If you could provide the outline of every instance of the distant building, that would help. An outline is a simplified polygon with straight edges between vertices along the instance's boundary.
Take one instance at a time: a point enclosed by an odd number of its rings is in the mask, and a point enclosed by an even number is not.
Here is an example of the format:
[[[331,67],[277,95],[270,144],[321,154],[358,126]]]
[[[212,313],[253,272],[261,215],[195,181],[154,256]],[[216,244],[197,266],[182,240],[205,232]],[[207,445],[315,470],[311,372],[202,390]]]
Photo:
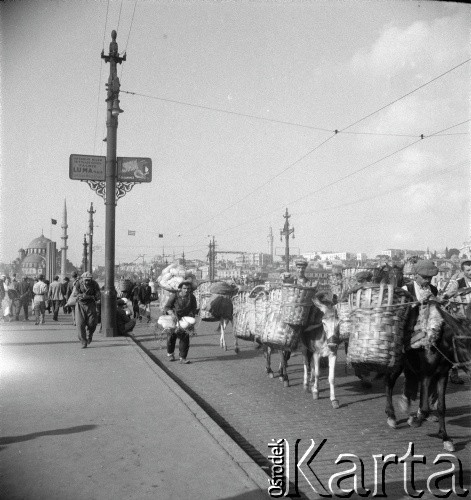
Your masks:
[[[31,277],[46,273],[46,261],[47,245],[51,240],[42,235],[31,241],[26,250],[26,253],[22,248],[20,251],[20,255],[24,255],[21,264],[21,271],[23,275]]]
[[[385,250],[381,250],[380,255],[385,255],[392,259],[392,258],[396,258],[400,259],[404,258],[404,250],[400,249],[389,249]]]
[[[330,253],[322,253],[320,256],[321,260],[337,261],[354,260],[356,259],[356,255],[352,253],[348,252],[334,252]]]
[[[264,267],[272,263],[272,258],[270,254],[264,253],[245,253],[243,254],[238,254],[235,258],[235,262],[236,266],[240,267],[249,266]]]

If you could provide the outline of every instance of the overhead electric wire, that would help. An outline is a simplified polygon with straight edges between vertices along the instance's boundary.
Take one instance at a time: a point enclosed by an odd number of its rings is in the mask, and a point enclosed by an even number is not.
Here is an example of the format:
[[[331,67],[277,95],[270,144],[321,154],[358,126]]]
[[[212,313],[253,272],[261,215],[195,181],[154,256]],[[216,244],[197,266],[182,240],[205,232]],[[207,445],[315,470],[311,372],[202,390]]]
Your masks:
[[[376,110],[364,117],[347,126],[342,129],[336,130],[324,128],[282,120],[264,117],[238,112],[231,111],[213,107],[202,105],[166,98],[135,92],[125,90],[121,90],[122,93],[168,102],[217,112],[271,122],[289,125],[316,130],[334,133],[364,134],[368,132],[344,132],[348,129],[372,116],[382,110],[408,96],[440,78],[463,65],[469,62],[471,57],[450,69],[391,102]],[[408,134],[378,133],[369,132],[371,135],[385,135],[411,137],[417,137],[417,135]]]
[[[100,96],[101,81],[103,66],[103,61],[101,58],[100,63],[100,71],[98,87],[97,98],[97,109],[95,126],[94,137],[94,144],[93,148],[94,154],[96,151],[96,142],[98,123],[99,108]],[[107,8],[105,20],[105,24],[103,34],[103,52],[105,48],[105,40],[107,24],[109,7],[109,0],[108,0],[107,4]]]
[[[118,23],[117,27],[116,32],[119,33],[119,29],[121,13],[123,4],[123,0],[121,0],[120,8],[119,13],[118,19]]]
[[[137,0],[136,0],[134,6],[129,30],[128,35],[125,46],[124,52],[126,52],[130,36],[132,28],[137,4]]]
[[[471,59],[468,59],[457,65],[422,85],[372,112],[340,130],[335,130],[333,135],[329,137],[300,158],[278,173],[271,177],[262,184],[255,188],[243,197],[217,213],[216,215],[193,228],[193,230],[213,220],[228,210],[247,198],[251,195],[267,185],[272,181],[293,167],[323,145],[329,141],[338,134],[346,130],[372,116],[413,93],[454,70],[470,61]],[[425,136],[421,133],[418,140],[411,143],[408,147],[423,139]]]
[[[379,159],[336,180],[314,191],[312,191],[301,197],[284,204],[284,206],[296,203],[323,190],[348,178],[394,155],[414,145],[423,140],[422,138],[409,144]],[[271,209],[271,211],[252,218],[237,225],[225,229],[219,232],[224,232],[232,230],[249,223],[272,214],[276,211]],[[435,133],[428,135],[427,138],[433,137],[445,131],[463,124],[469,122],[470,119],[464,121],[441,130]]]

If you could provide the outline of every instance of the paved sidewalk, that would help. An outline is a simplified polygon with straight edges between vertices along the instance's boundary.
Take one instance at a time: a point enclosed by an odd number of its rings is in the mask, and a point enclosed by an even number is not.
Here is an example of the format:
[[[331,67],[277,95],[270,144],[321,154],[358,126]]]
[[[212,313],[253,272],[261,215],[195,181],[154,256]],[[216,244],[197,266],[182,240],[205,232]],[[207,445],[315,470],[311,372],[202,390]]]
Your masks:
[[[266,498],[267,476],[208,416],[175,382],[158,367],[128,337],[105,338],[98,333],[88,349],[81,349],[69,316],[61,316],[60,322],[37,326],[33,322],[1,324],[0,328],[1,410],[0,457],[0,498],[33,500],[48,499],[68,500],[113,499],[257,499]]]

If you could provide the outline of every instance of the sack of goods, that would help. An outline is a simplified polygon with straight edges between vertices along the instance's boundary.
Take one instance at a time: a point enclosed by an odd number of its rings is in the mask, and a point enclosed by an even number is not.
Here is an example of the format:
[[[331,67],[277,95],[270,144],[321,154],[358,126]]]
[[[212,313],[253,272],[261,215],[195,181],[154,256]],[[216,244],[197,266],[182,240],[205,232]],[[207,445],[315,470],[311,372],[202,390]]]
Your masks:
[[[188,281],[192,283],[193,290],[195,290],[197,285],[196,278],[192,272],[188,270],[182,265],[177,262],[175,262],[163,269],[161,275],[157,279],[158,284],[161,289],[167,290],[172,292],[176,292],[178,290],[178,286],[184,281]]]
[[[215,282],[206,282],[201,284],[198,288],[197,301],[199,302],[200,316],[203,321],[217,321],[223,318],[232,320],[233,316],[233,307],[232,298],[237,294],[238,288],[236,285],[222,281]]]
[[[178,323],[178,326],[183,329],[186,329],[195,324],[195,318],[187,316],[181,318]]]
[[[176,326],[176,321],[174,317],[175,316],[167,315],[161,315],[158,320],[157,323],[165,329],[169,329],[177,327]]]
[[[349,294],[348,301],[351,311],[350,316],[351,324],[347,362],[354,365],[359,364],[367,366],[370,370],[381,371],[392,368],[401,362],[403,354],[404,330],[406,320],[411,306],[412,298],[409,293],[401,288],[396,288],[392,285],[379,284],[363,284],[355,291]]]

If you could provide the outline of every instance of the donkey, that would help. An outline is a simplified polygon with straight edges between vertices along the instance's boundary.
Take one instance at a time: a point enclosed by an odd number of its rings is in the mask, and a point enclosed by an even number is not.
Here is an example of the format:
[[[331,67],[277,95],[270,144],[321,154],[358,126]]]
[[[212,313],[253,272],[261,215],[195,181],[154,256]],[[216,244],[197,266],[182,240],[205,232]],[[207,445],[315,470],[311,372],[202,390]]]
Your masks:
[[[333,336],[338,336],[339,322],[337,311],[333,302],[327,299],[324,294],[318,293],[313,300],[314,305],[311,309],[308,321],[308,326],[303,329],[300,338],[300,348],[303,356],[304,366],[304,378],[303,382],[304,390],[308,392],[312,392],[313,399],[317,400],[319,397],[319,382],[320,362],[321,358],[328,357],[329,372],[328,379],[330,390],[330,397],[331,403],[334,409],[338,409],[340,405],[335,395],[335,368],[337,356],[337,349],[328,347],[327,343],[327,339]]]
[[[409,426],[418,427],[430,416],[430,396],[437,397],[437,408],[439,427],[438,435],[442,440],[444,449],[449,452],[454,451],[454,444],[446,432],[445,421],[445,396],[449,371],[452,366],[459,366],[469,373],[469,366],[471,362],[471,311],[467,311],[467,318],[455,318],[443,309],[435,299],[430,298],[428,303],[430,308],[425,328],[433,333],[433,338],[430,346],[416,349],[406,349],[404,364],[405,384],[404,394],[401,398],[402,402],[402,410],[409,413],[411,399],[415,399],[419,386],[420,388],[420,400],[419,409],[416,416],[409,420]],[[402,370],[403,366],[399,366],[393,371],[386,374],[386,412],[389,426],[396,428],[396,420],[392,397],[394,385]]]
[[[303,384],[304,388],[307,392],[311,391],[314,399],[319,399],[319,383],[320,361],[322,357],[327,357],[329,362],[329,375],[330,397],[333,408],[339,408],[339,403],[335,396],[335,367],[337,354],[336,349],[332,350],[327,345],[327,339],[338,333],[339,323],[338,315],[333,302],[327,299],[323,293],[318,293],[313,300],[308,320],[308,325],[304,327],[298,326],[291,327],[300,329],[298,346],[303,356],[304,371]],[[291,352],[282,350],[280,354],[279,378],[283,383],[285,387],[289,387],[289,380],[287,372],[287,365]],[[273,372],[271,368],[271,357],[272,349],[267,345],[266,360],[266,370],[269,377],[273,378]]]

